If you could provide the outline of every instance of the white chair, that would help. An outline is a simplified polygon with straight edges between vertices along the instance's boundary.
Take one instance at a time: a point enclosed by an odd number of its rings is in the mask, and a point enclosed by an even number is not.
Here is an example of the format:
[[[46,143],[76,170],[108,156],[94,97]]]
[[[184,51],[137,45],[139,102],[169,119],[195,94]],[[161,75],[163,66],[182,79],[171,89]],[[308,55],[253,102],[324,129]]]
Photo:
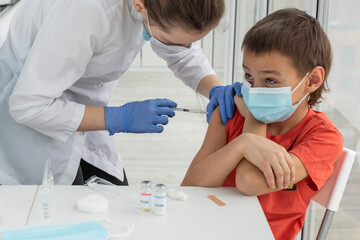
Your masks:
[[[325,213],[320,227],[317,235],[316,240],[325,240],[335,213],[338,209],[340,203],[351,171],[356,154],[355,152],[347,148],[343,148],[343,150],[339,157],[336,161],[334,165],[334,171],[323,187],[321,189],[312,199],[312,201],[316,202],[326,208],[326,212]],[[307,239],[307,235],[309,226],[308,221],[308,217],[307,215],[301,234],[301,239],[303,240]]]

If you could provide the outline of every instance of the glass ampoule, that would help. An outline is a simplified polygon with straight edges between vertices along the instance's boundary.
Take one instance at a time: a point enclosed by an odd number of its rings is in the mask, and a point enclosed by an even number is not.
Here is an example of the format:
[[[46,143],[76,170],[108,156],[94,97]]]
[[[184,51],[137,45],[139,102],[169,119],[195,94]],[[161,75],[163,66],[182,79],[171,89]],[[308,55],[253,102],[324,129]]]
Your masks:
[[[41,211],[43,219],[47,219],[51,217],[53,209],[53,201],[52,197],[53,193],[54,179],[53,175],[51,171],[50,162],[48,159],[45,165],[44,174],[42,183],[40,187],[41,207]]]
[[[166,203],[167,199],[166,186],[163,184],[157,184],[155,187],[154,203],[154,207],[153,210],[155,214],[160,215],[166,215]]]
[[[146,212],[147,212],[151,211],[152,201],[152,182],[148,180],[145,180],[141,182],[140,202],[140,210]]]

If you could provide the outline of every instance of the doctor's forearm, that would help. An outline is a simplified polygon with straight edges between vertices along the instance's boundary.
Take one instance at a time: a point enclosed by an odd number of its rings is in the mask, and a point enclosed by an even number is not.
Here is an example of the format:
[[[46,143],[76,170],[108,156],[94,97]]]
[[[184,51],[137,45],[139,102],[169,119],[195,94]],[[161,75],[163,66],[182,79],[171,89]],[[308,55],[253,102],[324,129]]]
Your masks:
[[[86,106],[85,108],[85,112],[81,123],[78,128],[77,131],[91,131],[106,130],[105,125],[105,112],[104,107],[92,106]]]
[[[197,92],[206,97],[207,98],[209,98],[209,94],[211,89],[215,86],[221,85],[222,86],[224,85],[216,75],[209,75],[205,77],[200,81],[200,82],[197,88]]]

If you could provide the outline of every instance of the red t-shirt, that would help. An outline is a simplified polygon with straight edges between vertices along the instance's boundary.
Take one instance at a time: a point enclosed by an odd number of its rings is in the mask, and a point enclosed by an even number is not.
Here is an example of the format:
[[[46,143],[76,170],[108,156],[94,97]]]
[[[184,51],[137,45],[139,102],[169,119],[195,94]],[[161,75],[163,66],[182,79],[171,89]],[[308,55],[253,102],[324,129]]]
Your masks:
[[[302,227],[308,205],[311,199],[320,189],[331,175],[333,171],[335,161],[339,156],[343,147],[343,138],[341,134],[330,120],[325,113],[315,111],[309,108],[307,115],[300,123],[288,132],[282,135],[270,136],[267,132],[267,138],[275,142],[284,147],[287,151],[296,155],[303,163],[309,175],[308,177],[297,183],[293,190],[283,190],[258,196],[258,198],[271,229],[276,239],[294,239]],[[236,110],[234,118],[230,119],[226,126],[226,130],[227,142],[230,142],[242,133],[245,118]],[[223,187],[236,187],[235,181],[236,169],[234,169],[224,182]]]

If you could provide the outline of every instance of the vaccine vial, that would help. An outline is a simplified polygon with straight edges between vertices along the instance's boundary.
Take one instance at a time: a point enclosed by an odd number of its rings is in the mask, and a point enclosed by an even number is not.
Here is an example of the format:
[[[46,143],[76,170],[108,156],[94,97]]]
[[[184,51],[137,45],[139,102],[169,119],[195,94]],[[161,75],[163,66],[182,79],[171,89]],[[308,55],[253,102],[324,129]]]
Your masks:
[[[166,200],[167,202],[166,186],[163,184],[157,184],[155,187],[154,205],[154,209],[153,210],[155,214],[160,215],[166,215]]]
[[[147,180],[145,180],[141,182],[141,186],[140,201],[140,210],[146,212],[147,212],[151,211],[152,199],[152,182]]]

